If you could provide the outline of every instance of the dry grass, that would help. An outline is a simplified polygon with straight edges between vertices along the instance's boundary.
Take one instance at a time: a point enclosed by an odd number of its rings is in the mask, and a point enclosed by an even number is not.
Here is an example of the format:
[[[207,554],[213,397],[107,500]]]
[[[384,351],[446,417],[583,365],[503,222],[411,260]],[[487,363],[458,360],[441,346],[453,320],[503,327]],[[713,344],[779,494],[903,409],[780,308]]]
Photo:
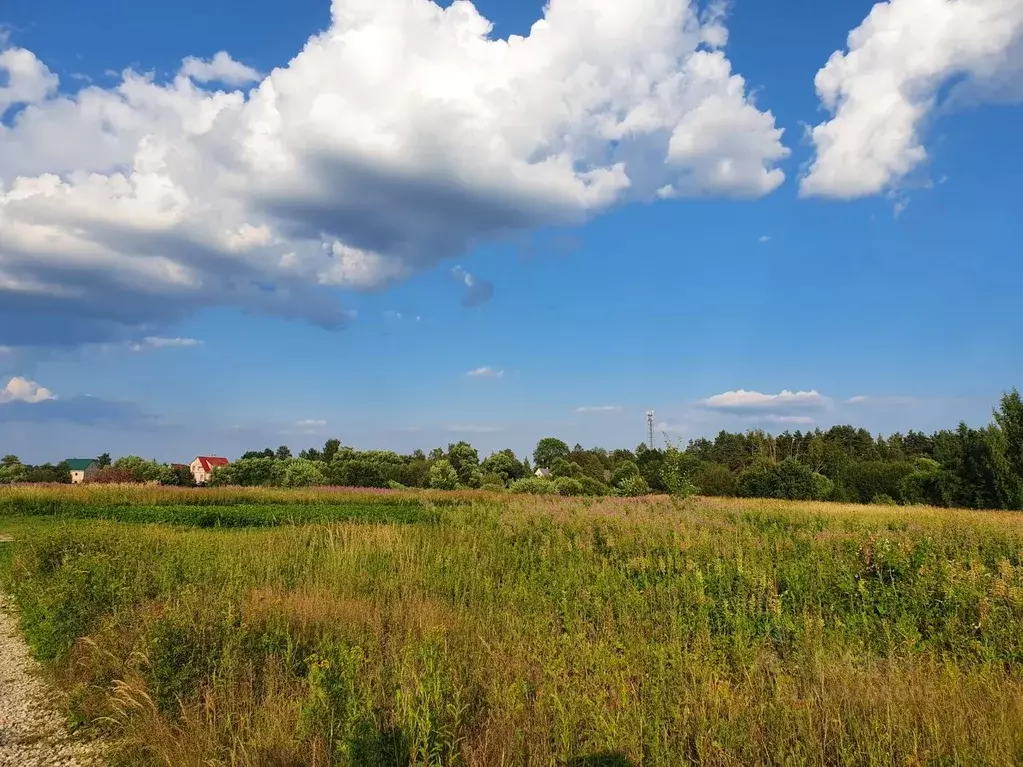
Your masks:
[[[1023,514],[704,499],[679,505],[664,499],[575,499],[424,493],[416,499],[444,510],[439,523],[426,525],[337,524],[221,532],[85,523],[33,533],[21,527],[11,574],[30,640],[57,672],[75,717],[120,739],[123,764],[217,765],[577,765],[1008,765],[1023,758]],[[145,487],[130,502],[158,497]],[[299,495],[277,490],[286,504]]]

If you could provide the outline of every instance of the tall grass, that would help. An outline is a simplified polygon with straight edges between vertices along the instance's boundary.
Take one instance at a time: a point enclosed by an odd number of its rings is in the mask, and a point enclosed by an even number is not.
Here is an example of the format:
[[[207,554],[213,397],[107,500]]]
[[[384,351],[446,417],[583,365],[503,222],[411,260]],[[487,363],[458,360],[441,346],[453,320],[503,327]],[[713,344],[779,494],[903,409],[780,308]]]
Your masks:
[[[1010,514],[705,500],[677,507],[665,500],[559,500],[462,496],[429,525],[328,525],[215,531],[87,522],[43,529],[18,541],[8,577],[31,646],[56,672],[74,719],[117,737],[116,763],[280,765],[486,765],[1013,764],[1023,762],[1023,518]]]

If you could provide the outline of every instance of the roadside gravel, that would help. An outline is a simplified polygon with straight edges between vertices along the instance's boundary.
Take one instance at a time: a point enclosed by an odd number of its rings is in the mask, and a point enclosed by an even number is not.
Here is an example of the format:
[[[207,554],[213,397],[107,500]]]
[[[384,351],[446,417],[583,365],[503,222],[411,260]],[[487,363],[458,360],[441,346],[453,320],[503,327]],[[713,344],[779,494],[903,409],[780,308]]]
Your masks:
[[[11,604],[6,596],[0,592],[0,767],[90,767],[103,763],[96,744],[79,740],[69,734],[37,674],[38,669],[18,631]],[[0,543],[5,542],[0,535]]]

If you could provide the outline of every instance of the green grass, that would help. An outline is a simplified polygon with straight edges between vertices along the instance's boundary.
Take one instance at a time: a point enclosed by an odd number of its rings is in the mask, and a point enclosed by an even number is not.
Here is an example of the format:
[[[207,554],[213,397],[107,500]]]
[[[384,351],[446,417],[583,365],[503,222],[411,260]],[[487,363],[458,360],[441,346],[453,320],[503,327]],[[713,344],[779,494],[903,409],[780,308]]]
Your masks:
[[[0,544],[0,570],[20,609],[26,638],[64,691],[72,721],[105,732],[116,741],[115,764],[234,765],[804,765],[1003,765],[1023,762],[1023,518],[1015,514],[706,499],[680,507],[662,499],[580,500],[422,495],[415,502],[434,515],[428,525],[350,522],[223,530],[0,515],[0,532],[14,530],[16,544]],[[261,500],[222,511],[268,518],[277,509],[336,507],[264,494]],[[103,507],[181,514],[181,505],[129,505]]]
[[[437,521],[440,512],[418,504],[377,502],[371,503],[349,503],[325,504],[210,506],[93,506],[66,503],[54,504],[42,514],[36,509],[7,511],[10,517],[29,517],[48,516],[64,520],[102,520],[136,523],[157,523],[204,528],[219,527],[270,527],[289,524],[304,524],[337,521],[372,523],[424,523]]]
[[[290,495],[281,491],[184,489],[151,487],[58,487],[41,490],[17,488],[0,490],[0,520],[28,517],[46,517],[64,520],[103,520],[138,523],[159,523],[196,527],[270,527],[287,524],[304,524],[337,521],[373,523],[424,523],[438,521],[441,506],[458,502],[452,499],[430,499],[424,495],[335,491],[318,493],[298,492]]]

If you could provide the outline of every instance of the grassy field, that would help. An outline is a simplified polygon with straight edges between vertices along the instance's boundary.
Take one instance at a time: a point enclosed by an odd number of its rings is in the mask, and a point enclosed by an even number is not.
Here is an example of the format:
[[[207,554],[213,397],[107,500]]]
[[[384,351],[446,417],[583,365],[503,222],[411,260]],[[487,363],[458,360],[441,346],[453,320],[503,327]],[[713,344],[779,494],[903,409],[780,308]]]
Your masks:
[[[65,694],[72,722],[107,733],[117,744],[114,764],[225,765],[752,765],[1006,765],[1023,763],[1023,514],[706,499],[676,505],[664,498],[579,500],[477,494],[70,489],[0,491],[0,531],[17,539],[0,547],[0,576],[19,606],[26,638]]]

